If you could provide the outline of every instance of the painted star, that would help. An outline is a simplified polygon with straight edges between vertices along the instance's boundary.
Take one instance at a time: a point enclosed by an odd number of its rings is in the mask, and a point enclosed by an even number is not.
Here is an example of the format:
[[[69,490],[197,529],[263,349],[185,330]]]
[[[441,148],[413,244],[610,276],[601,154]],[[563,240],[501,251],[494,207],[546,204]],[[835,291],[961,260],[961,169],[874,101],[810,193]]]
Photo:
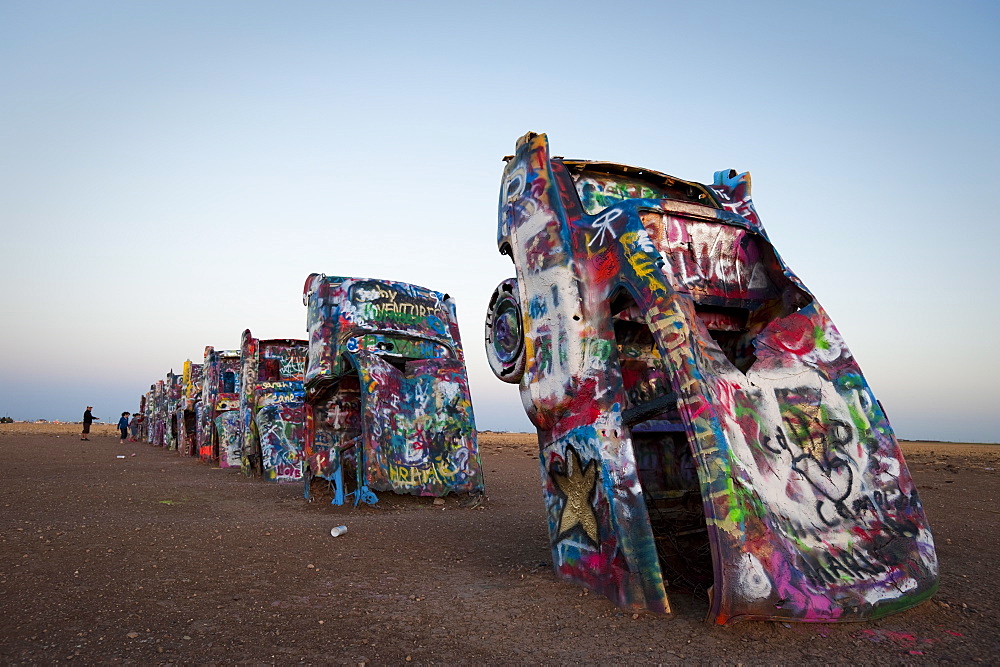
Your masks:
[[[566,447],[571,456],[566,459],[566,473],[560,473],[553,469],[549,472],[565,500],[560,517],[559,526],[559,537],[561,538],[576,527],[580,528],[593,544],[599,545],[597,519],[591,502],[595,488],[597,475],[597,462],[592,460],[585,468],[581,463],[578,453],[571,447]]]

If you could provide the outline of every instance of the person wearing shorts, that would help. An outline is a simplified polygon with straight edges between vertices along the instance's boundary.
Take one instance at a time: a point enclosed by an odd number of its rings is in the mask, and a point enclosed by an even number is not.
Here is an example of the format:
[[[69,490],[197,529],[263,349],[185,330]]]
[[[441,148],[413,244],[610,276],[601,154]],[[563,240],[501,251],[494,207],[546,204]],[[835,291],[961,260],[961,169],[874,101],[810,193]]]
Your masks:
[[[81,440],[89,440],[88,436],[89,434],[91,425],[94,420],[99,418],[94,417],[91,412],[93,406],[87,406],[83,416],[83,427],[81,435]]]

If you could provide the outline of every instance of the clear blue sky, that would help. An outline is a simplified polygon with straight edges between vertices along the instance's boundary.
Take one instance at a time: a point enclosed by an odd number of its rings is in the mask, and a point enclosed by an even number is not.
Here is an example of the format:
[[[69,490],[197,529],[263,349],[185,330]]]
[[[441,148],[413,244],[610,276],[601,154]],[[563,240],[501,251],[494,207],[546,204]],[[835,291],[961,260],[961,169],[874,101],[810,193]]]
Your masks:
[[[0,416],[77,420],[88,403],[104,419],[137,407],[140,394],[187,358],[200,361],[205,344],[232,349],[246,326],[261,337],[305,337],[301,284],[310,272],[390,278],[449,292],[456,297],[480,429],[530,429],[514,387],[494,379],[487,366],[481,340],[485,306],[494,286],[514,271],[494,246],[501,159],[525,131],[547,132],[556,155],[637,164],[703,183],[723,167],[752,171],[757,208],[777,249],[832,315],[901,437],[1000,442],[997,229],[1000,81],[1000,4],[993,2],[801,2],[771,3],[613,2],[60,2],[0,0]]]

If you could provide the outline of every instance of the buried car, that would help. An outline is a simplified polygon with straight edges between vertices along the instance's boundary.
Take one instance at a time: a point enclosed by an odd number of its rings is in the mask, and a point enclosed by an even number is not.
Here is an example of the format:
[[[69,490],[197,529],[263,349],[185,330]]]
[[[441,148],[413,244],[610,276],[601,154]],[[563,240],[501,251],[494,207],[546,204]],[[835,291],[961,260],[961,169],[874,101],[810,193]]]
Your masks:
[[[197,411],[200,403],[201,393],[203,387],[202,378],[203,365],[185,360],[182,373],[180,397],[176,405],[174,416],[178,452],[185,456],[194,456],[198,455],[197,446]]]
[[[308,343],[304,340],[286,339],[256,339],[247,328],[241,338],[241,356],[242,362],[240,407],[242,426],[242,466],[245,473],[260,476],[265,480],[283,482],[297,482],[302,480],[302,462],[305,423],[304,406],[303,374]]]
[[[150,386],[149,398],[147,402],[148,418],[147,440],[150,444],[163,447],[166,443],[166,388],[163,380],[158,380]]]
[[[538,432],[542,483],[556,574],[602,593],[621,606],[670,612],[666,588],[702,591],[709,595],[709,621],[722,624],[748,618],[828,622],[877,618],[929,599],[938,585],[937,564],[931,532],[891,427],[842,337],[822,307],[776,253],[751,202],[749,173],[718,172],[711,186],[684,181],[658,172],[615,164],[550,157],[546,135],[527,134],[505,166],[499,205],[498,249],[512,258],[517,277],[503,282],[494,293],[487,317],[487,356],[497,377],[520,386],[522,401]]]
[[[168,372],[165,385],[166,397],[165,419],[166,423],[165,427],[166,447],[171,450],[179,450],[184,437],[183,418],[183,411],[184,403],[183,396],[184,390],[182,374],[176,374],[172,369]]]
[[[240,388],[241,354],[239,350],[216,350],[211,346],[206,346],[202,374],[202,404],[198,412],[198,435],[199,457],[206,462],[217,461],[222,468],[241,467],[242,446],[240,424]]]
[[[452,492],[480,496],[484,487],[468,380],[453,301],[448,295],[406,283],[311,274],[305,283],[303,300],[308,309],[309,348],[305,377],[307,427],[305,457],[306,495],[313,476],[329,480],[336,504],[341,504],[353,493],[354,504],[378,502],[374,491],[442,497]]]

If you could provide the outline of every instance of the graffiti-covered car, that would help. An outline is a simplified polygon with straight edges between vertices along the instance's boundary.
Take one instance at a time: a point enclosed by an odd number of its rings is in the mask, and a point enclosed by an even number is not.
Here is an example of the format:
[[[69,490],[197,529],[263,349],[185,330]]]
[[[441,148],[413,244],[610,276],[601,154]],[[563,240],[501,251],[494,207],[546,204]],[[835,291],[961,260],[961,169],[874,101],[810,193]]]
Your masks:
[[[166,447],[171,450],[179,451],[179,444],[183,438],[183,375],[175,373],[172,369],[167,373],[165,384],[165,417],[166,421],[165,430]]]
[[[180,392],[174,408],[174,424],[173,429],[176,434],[176,442],[178,453],[187,456],[198,456],[197,437],[197,408],[201,398],[203,364],[196,364],[187,359],[184,363],[180,383]]]
[[[157,380],[150,388],[150,399],[147,405],[149,413],[149,426],[147,436],[148,442],[156,446],[165,446],[167,442],[166,434],[167,426],[166,409],[166,397],[167,391],[163,380]]]
[[[143,426],[140,440],[152,444],[153,440],[153,407],[155,403],[155,385],[150,385],[150,390],[143,394],[140,401],[140,405],[144,419],[143,420]]]
[[[136,428],[133,433],[133,440],[142,441],[146,441],[147,406],[150,395],[148,392],[140,396],[138,412],[134,415]]]
[[[496,288],[487,317],[487,355],[497,377],[520,386],[522,401],[539,434],[541,476],[556,574],[600,592],[620,605],[669,612],[667,588],[701,590],[710,597],[709,621],[722,624],[745,618],[831,622],[874,618],[913,606],[931,596],[939,582],[933,540],[914,485],[888,420],[845,342],[823,308],[776,253],[751,202],[749,174],[723,171],[708,186],[625,165],[551,157],[545,135],[527,134],[504,169],[499,206],[498,249],[512,258],[517,276]]]
[[[202,374],[203,378],[202,401],[198,424],[199,456],[205,462],[217,462],[223,468],[241,468],[242,444],[240,422],[240,386],[241,358],[240,350],[216,350],[211,346],[206,346]]]
[[[354,494],[354,502],[376,503],[375,491],[442,497],[450,493],[481,495],[484,487],[472,406],[454,302],[448,295],[406,283],[313,274],[306,281],[303,300],[308,309],[309,348],[305,377],[307,426],[306,435],[306,490],[313,475],[331,481],[335,504],[342,504],[349,492]]]
[[[302,464],[305,422],[303,376],[308,343],[304,340],[288,339],[256,339],[247,328],[242,335],[241,346],[242,369],[241,374],[242,467],[245,473],[260,476],[265,480],[283,482],[298,482],[302,480]]]

